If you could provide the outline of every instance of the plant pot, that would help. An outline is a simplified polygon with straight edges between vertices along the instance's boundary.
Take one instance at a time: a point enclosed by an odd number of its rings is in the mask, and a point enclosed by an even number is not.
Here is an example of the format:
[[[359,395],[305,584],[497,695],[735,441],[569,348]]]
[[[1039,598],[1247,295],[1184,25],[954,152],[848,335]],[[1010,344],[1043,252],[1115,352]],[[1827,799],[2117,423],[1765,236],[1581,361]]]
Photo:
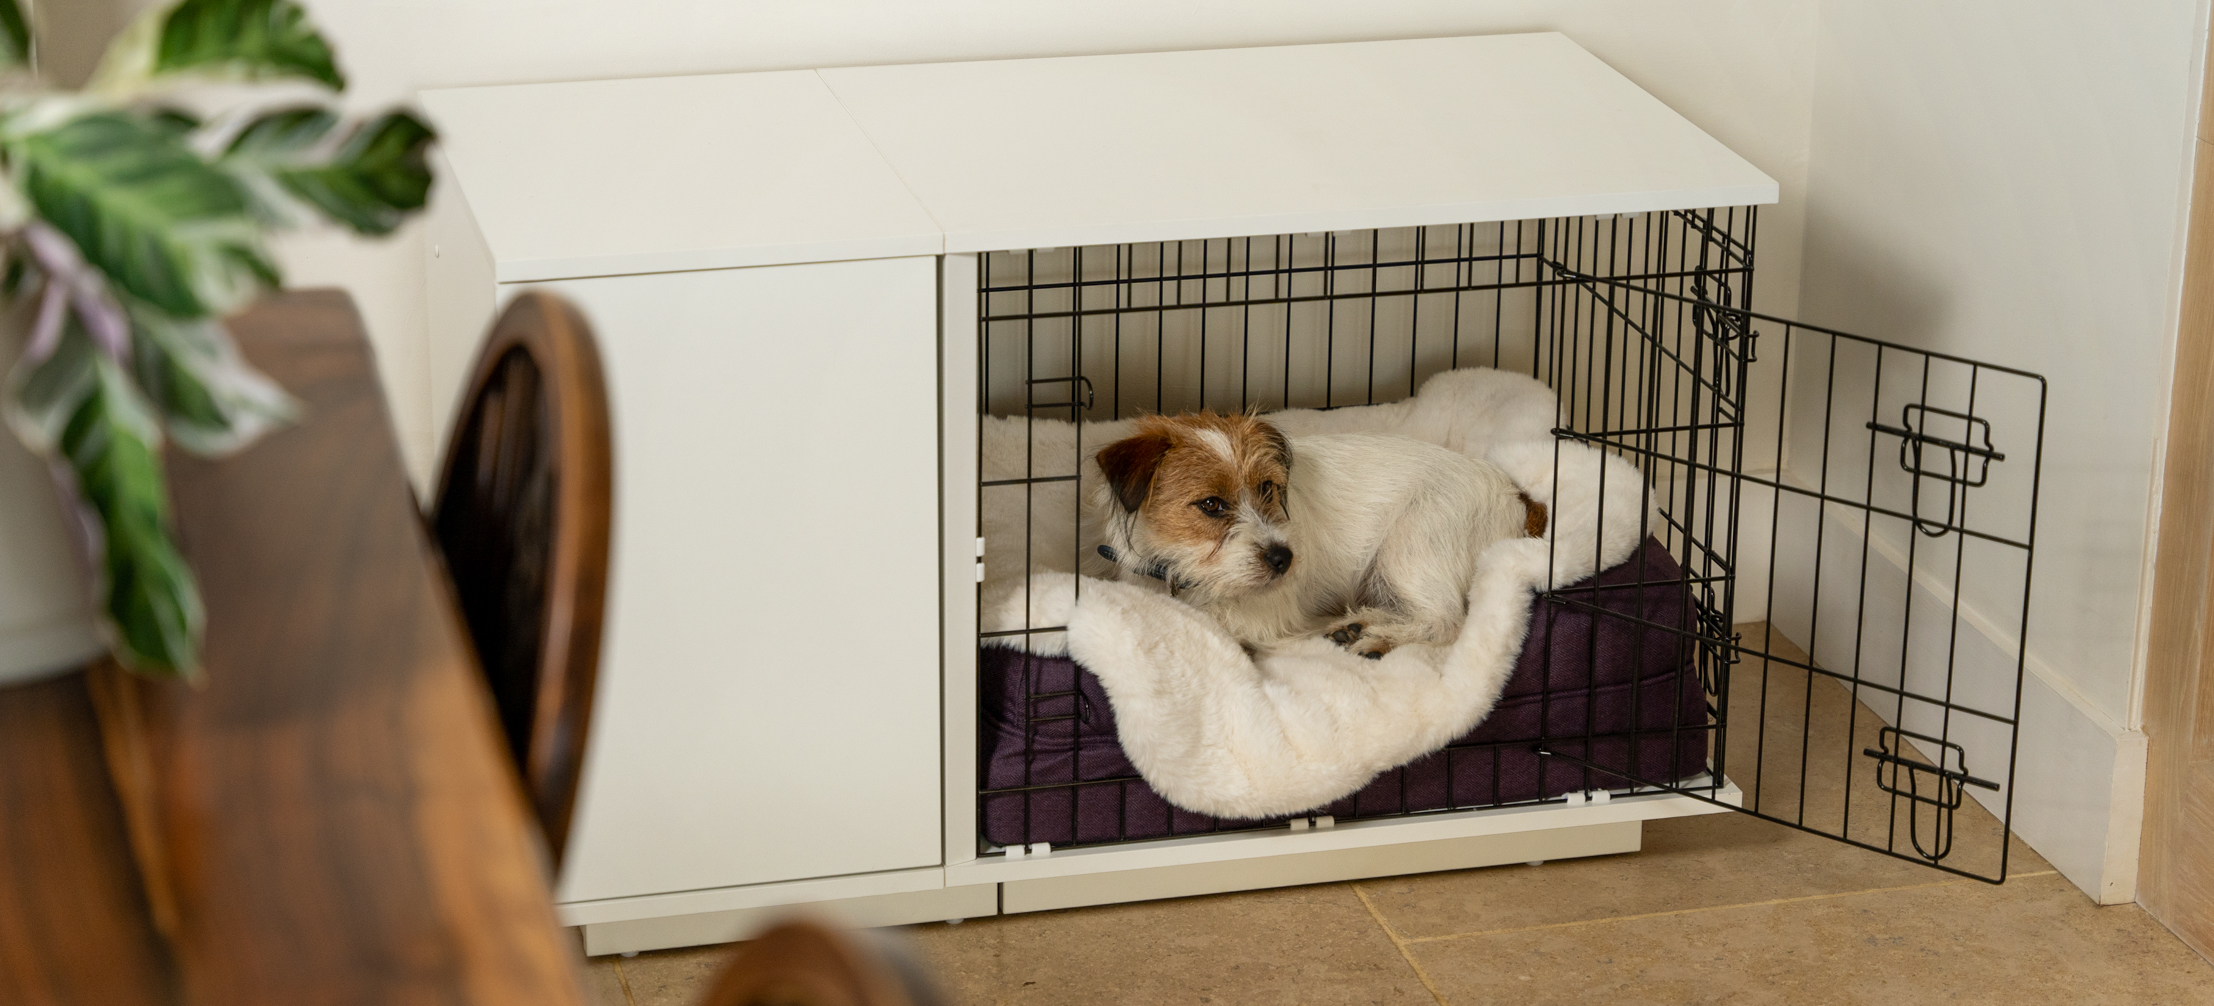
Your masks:
[[[87,572],[46,465],[29,453],[10,431],[0,427],[0,686],[25,681],[72,669],[104,653],[89,595]],[[0,316],[0,375],[12,368],[20,348],[20,327],[13,316]]]

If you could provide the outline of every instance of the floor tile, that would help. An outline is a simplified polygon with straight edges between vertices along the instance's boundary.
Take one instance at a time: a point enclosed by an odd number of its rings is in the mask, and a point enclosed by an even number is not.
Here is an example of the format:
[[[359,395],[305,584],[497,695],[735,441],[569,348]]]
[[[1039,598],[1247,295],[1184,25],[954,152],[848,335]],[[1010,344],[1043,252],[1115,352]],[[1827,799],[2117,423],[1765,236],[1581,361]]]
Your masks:
[[[640,953],[636,958],[619,958],[633,1006],[693,1006],[704,996],[727,961],[735,945],[719,945]]]
[[[1057,912],[911,927],[895,934],[953,1004],[1260,1003],[1430,1003],[1427,980],[1453,1004],[1634,1003],[2162,1003],[2214,1002],[2214,969],[2134,906],[2099,909],[2017,840],[2005,845],[2000,822],[1970,801],[1957,811],[1947,864],[1991,870],[2006,847],[2014,880],[1997,888],[1739,814],[1649,821],[1639,854]],[[1764,810],[1892,848],[1913,848],[1899,802],[1872,785],[1864,755],[1882,722],[1843,687],[1799,669],[1746,663],[1733,678],[1730,774]],[[695,1002],[727,959],[728,946],[644,954],[621,962],[632,1006],[676,1006]],[[1377,922],[1388,920],[1422,975]],[[1766,715],[1765,731],[1743,729]],[[1924,815],[1922,837],[1937,837]]]
[[[1892,795],[1879,786],[1878,763],[1864,752],[1880,748],[1884,721],[1837,680],[1790,664],[1746,658],[1732,670],[1726,774],[1744,790],[1746,806],[1768,815],[1901,854],[1937,853],[1945,865],[1983,876],[1999,876],[2001,848],[2008,849],[2007,872],[2037,873],[2050,867],[2017,840],[2002,846],[2006,834],[2000,821],[1968,794],[1946,822],[1927,804]],[[1736,627],[1749,645],[1762,645],[1786,660],[1807,661],[1804,652],[1780,635],[1764,635],[1765,626],[1755,623]],[[1904,771],[1894,785],[1902,789],[1915,782],[1927,793],[1934,778]],[[2004,778],[2003,764],[1969,765],[1971,773]],[[1910,760],[1927,761],[1910,745],[1902,750]]]
[[[1381,879],[1358,882],[1382,915],[1403,936],[1415,938],[1580,921],[1925,883],[1948,878],[1927,868],[1734,813],[1646,822],[1643,851],[1632,854]]]
[[[2099,909],[2064,879],[2048,873],[1996,887],[1970,881],[1919,888],[1414,943],[1410,948],[1453,1006],[1573,1004],[1856,1004],[1908,1006],[1925,1003],[2050,1003],[2161,1006],[2214,1002],[2214,969],[2133,905]]]
[[[1642,852],[1629,855],[1413,876],[1361,882],[1379,911],[1401,934],[1418,938],[1930,883],[1947,878],[1921,865],[1745,815],[1719,814],[1647,822]],[[1758,791],[1764,811],[1879,846],[1912,850],[1912,840],[1892,822],[1893,801],[1852,758],[1874,743],[1882,722],[1863,705],[1856,711],[1848,690],[1794,668],[1766,668],[1750,660],[1734,674],[1728,774],[1750,795]],[[1996,819],[1969,800],[1954,814],[1954,849],[1942,862],[1995,874],[2000,827]],[[2014,841],[2008,866],[2013,875],[2043,872],[2050,867],[2024,844]],[[1787,640],[1773,638],[1774,653],[1804,659]],[[1739,626],[1749,639],[1760,637],[1761,625]],[[1852,793],[1850,820],[1844,815],[1847,791]],[[1743,728],[1763,719],[1766,731]]]
[[[605,956],[587,959],[585,963],[585,980],[586,1002],[591,1006],[630,1006],[630,1001],[623,988],[623,979],[618,969],[619,957]]]
[[[953,1006],[1211,1003],[1216,1004],[1426,1004],[1434,1001],[1407,963],[1347,885],[1332,885],[979,919],[958,926],[926,925],[905,932],[912,951]]]

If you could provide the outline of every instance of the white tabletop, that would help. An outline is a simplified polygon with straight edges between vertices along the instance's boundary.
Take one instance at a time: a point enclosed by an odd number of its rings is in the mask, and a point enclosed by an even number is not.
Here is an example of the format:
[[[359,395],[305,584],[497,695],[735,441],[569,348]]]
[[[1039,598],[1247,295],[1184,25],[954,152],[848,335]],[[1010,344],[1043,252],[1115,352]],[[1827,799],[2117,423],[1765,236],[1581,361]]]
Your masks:
[[[1205,51],[875,67],[433,91],[422,95],[505,282],[804,261],[1486,221],[1775,202],[1777,183],[1562,35],[1547,33]]]
[[[823,70],[822,77],[945,232],[949,252],[1487,221],[1775,202],[1777,183],[1564,36],[1546,33],[1224,50]]]
[[[940,253],[943,234],[851,121],[813,71],[799,71],[452,89],[420,94],[455,175],[491,251],[498,281],[506,282]]]

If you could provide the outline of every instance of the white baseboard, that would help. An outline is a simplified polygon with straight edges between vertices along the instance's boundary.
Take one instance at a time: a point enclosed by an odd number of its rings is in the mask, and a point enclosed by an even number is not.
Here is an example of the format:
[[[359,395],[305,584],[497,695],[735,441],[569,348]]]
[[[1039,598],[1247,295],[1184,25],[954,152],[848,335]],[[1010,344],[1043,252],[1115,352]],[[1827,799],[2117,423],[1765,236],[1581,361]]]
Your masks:
[[[2100,905],[2135,901],[2147,753],[2144,733],[2122,728],[2101,712],[2084,704],[2075,688],[2056,689],[2047,675],[2032,673],[2023,677],[2022,740],[2017,758],[2014,832]]]
[[[590,956],[731,942],[744,939],[785,918],[803,916],[840,928],[870,928],[1348,880],[1636,852],[1641,846],[1642,820],[1634,820],[1379,846],[1364,846],[1119,871],[814,900],[835,888],[774,885],[722,893],[768,902],[744,907],[583,923],[585,951]],[[673,910],[680,902],[666,898],[631,900],[630,909]],[[583,922],[571,906],[564,906],[564,923]]]
[[[558,903],[555,908],[563,925],[586,925],[816,903],[936,890],[947,886],[944,868],[932,867],[616,898]]]
[[[958,920],[995,915],[998,911],[998,885],[980,885],[831,900],[796,906],[773,906],[582,925],[586,955],[592,956],[724,943],[745,939],[786,918],[805,917],[837,928],[852,929]]]
[[[1382,846],[1360,847],[1148,869],[1054,877],[1002,884],[1001,910],[1007,914],[1389,876],[1635,852],[1641,847],[1642,821],[1630,821]]]

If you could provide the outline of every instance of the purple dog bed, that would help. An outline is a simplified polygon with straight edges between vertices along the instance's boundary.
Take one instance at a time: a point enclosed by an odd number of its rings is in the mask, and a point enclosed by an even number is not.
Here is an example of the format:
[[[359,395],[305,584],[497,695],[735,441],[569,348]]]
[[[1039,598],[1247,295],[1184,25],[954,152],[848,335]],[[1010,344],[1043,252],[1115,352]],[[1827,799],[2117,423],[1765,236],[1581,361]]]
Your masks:
[[[1649,539],[1629,560],[1557,594],[1625,617],[1598,616],[1573,605],[1534,602],[1529,637],[1496,706],[1482,722],[1447,748],[1382,774],[1355,794],[1307,812],[1345,819],[1524,802],[1584,790],[1626,788],[1629,779],[1536,753],[1538,747],[1651,781],[1670,781],[1703,773],[1708,751],[1707,709],[1691,643],[1677,632],[1694,630],[1693,606],[1682,571],[1658,543]],[[1089,844],[1258,827],[1289,818],[1264,821],[1219,819],[1172,807],[1144,782],[1119,746],[1113,710],[1098,679],[1071,660],[988,646],[980,654],[980,829],[993,844]]]

